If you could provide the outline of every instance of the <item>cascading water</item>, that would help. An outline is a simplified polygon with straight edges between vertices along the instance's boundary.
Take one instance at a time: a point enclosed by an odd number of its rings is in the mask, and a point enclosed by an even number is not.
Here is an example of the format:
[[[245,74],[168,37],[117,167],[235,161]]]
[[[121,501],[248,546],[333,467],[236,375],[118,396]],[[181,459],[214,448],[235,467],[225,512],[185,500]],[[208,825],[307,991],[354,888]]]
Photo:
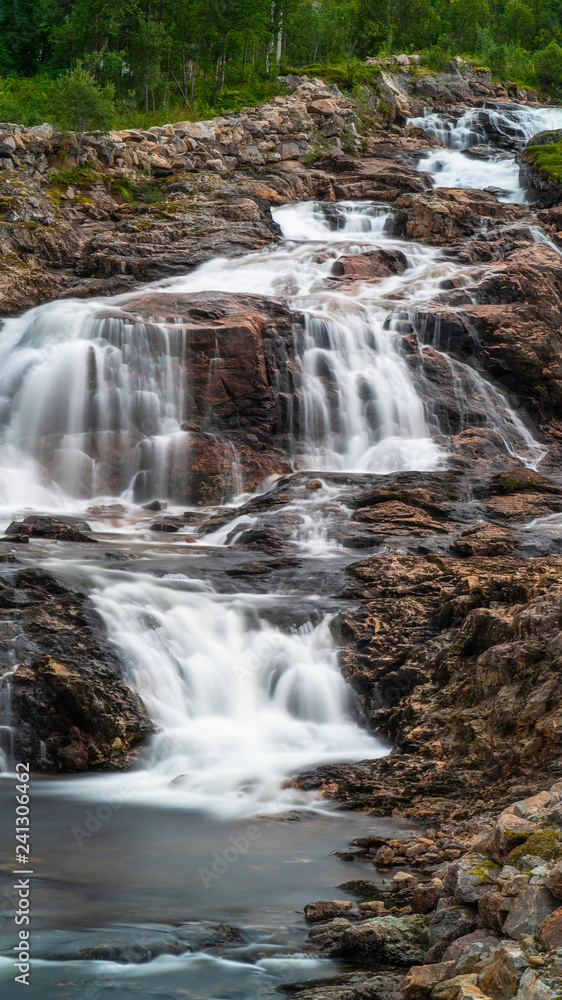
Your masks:
[[[306,319],[303,357],[301,433],[295,439],[295,457],[300,467],[380,472],[439,468],[447,459],[440,428],[431,420],[401,346],[401,335],[394,302],[418,301],[435,293],[444,277],[461,274],[461,268],[443,260],[436,250],[399,241],[389,235],[393,218],[386,208],[367,203],[318,206],[311,203],[275,209],[273,215],[287,236],[280,248],[230,261],[215,259],[188,276],[154,286],[160,293],[255,292],[281,297]],[[123,495],[127,500],[174,494],[169,477],[186,465],[190,396],[186,354],[186,329],[167,322],[140,322],[127,311],[135,296],[114,299],[55,303],[31,311],[18,319],[6,321],[0,351],[0,396],[3,418],[0,445],[1,462],[11,473],[2,477],[3,504],[10,508],[28,502],[59,507],[69,495],[87,501],[94,497]],[[402,253],[404,271],[348,293],[331,280],[334,264],[344,254],[374,247]],[[230,495],[240,487],[236,452],[230,441],[224,440],[224,481],[230,484]],[[212,432],[212,414],[206,414],[205,428]],[[497,420],[506,420],[504,407]]]
[[[469,108],[456,118],[448,114],[429,112],[423,116],[409,119],[409,124],[420,128],[441,141],[445,148],[436,148],[419,162],[418,168],[434,176],[434,187],[489,190],[498,195],[500,202],[526,202],[526,195],[519,182],[519,167],[509,150],[524,145],[538,132],[562,127],[562,108],[551,108],[510,105],[485,105],[481,108]],[[469,153],[472,147],[489,147],[481,155]]]

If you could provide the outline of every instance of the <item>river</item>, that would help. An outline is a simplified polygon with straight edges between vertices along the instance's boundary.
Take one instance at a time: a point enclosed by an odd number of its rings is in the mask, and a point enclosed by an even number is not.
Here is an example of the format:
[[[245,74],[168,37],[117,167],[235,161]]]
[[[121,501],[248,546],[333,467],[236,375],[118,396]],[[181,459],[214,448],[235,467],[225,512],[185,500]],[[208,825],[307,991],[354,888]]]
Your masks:
[[[300,569],[279,574],[272,590],[266,577],[243,590],[226,571],[240,563],[235,543],[249,519],[201,535],[199,509],[173,539],[155,538],[141,501],[166,497],[166,472],[186,431],[190,394],[184,375],[185,334],[163,326],[157,342],[126,319],[132,297],[51,303],[4,322],[0,350],[0,529],[29,512],[85,516],[104,545],[101,557],[85,556],[69,543],[35,543],[19,557],[27,564],[39,565],[91,597],[126,665],[126,680],[141,697],[157,730],[137,767],[128,773],[33,778],[32,994],[48,1000],[147,997],[268,997],[277,983],[333,975],[339,966],[302,952],[306,931],[301,907],[313,898],[353,898],[337,887],[349,877],[349,864],[331,853],[362,832],[408,831],[407,823],[339,812],[314,795],[291,787],[290,775],[322,763],[373,759],[391,749],[362,727],[355,700],[338,671],[338,649],[329,625],[339,609],[332,592],[333,577],[359,556],[332,537],[329,511],[345,489],[341,475],[371,477],[402,470],[436,471],[448,467],[448,433],[433,408],[424,377],[422,344],[416,367],[406,362],[406,317],[450,282],[470,292],[469,271],[439,249],[396,239],[388,205],[361,203],[287,205],[272,211],[284,238],[268,250],[232,260],[214,259],[189,275],[150,286],[159,293],[254,292],[278,297],[306,319],[301,363],[304,434],[290,455],[296,468],[321,479],[322,489],[296,499],[293,541],[299,550]],[[500,149],[496,138],[562,126],[562,109],[472,109],[456,120],[433,114],[413,122],[446,143],[418,163],[440,187],[492,188],[504,202],[524,202],[513,153]],[[465,398],[475,391],[507,454],[535,469],[546,452],[501,391],[434,343],[455,375],[460,426],[466,425]],[[0,979],[6,1000],[19,995],[11,956],[14,940],[11,858],[14,782],[8,682],[2,689],[4,771],[0,778],[4,903],[2,910]],[[403,272],[347,291],[330,280],[340,257],[375,248],[400,252],[406,261]],[[117,434],[120,442],[120,486],[110,494],[104,489],[105,453]],[[229,452],[224,503],[240,502],[236,454]],[[113,518],[85,513],[89,507],[120,503]],[[125,565],[110,556],[124,549],[136,557]],[[238,929],[240,939],[215,929],[223,923]],[[170,497],[167,515],[186,510]]]

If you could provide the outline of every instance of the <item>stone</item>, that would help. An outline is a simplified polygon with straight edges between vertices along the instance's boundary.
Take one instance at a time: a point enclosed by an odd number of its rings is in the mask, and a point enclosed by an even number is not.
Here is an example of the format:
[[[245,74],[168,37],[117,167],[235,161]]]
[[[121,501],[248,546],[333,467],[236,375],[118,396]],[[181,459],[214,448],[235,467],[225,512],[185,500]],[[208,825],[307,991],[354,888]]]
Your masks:
[[[539,973],[529,968],[522,976],[517,993],[515,995],[515,1000],[554,1000],[560,994],[551,988],[541,980]]]
[[[466,557],[478,555],[494,556],[507,554],[514,550],[518,544],[517,539],[510,530],[485,522],[480,522],[462,532],[458,538],[451,543],[451,551],[458,555]]]
[[[522,934],[534,934],[542,923],[552,912],[555,908],[555,901],[549,890],[539,887],[526,887],[513,901],[503,927],[503,933],[515,939]]]
[[[428,941],[426,918],[419,916],[381,916],[352,925],[345,929],[336,945],[329,952],[332,956],[355,962],[377,965],[389,964],[400,967],[423,963]]]
[[[401,995],[407,1000],[422,1000],[427,997],[436,985],[449,977],[454,967],[454,962],[449,961],[426,966],[412,966],[400,986]]]
[[[412,904],[415,911],[423,914],[428,913],[435,909],[439,898],[441,883],[434,884],[420,884],[415,887],[412,894]]]
[[[305,485],[306,489],[313,491],[316,490],[321,489],[323,485],[321,480],[317,479],[308,480]]]
[[[477,974],[472,974],[455,977],[446,980],[433,987],[430,995],[432,1000],[458,1000],[460,989],[464,986],[469,986],[477,988],[478,978]]]
[[[404,889],[411,889],[418,885],[419,880],[417,876],[410,872],[400,871],[393,876],[389,886],[390,892],[395,892]]]
[[[547,887],[552,894],[557,899],[562,900],[562,860],[556,862],[547,875],[546,882]]]
[[[20,661],[12,677],[12,711],[14,723],[14,751],[19,759],[29,761],[33,769],[50,773],[60,773],[122,768],[133,763],[128,752],[148,738],[154,729],[140,701],[123,680],[123,668],[114,645],[107,639],[101,620],[92,602],[83,594],[71,592],[51,574],[38,569],[27,569],[3,574],[0,590],[4,597],[0,611],[0,668],[13,647],[14,627],[19,635]],[[13,604],[6,600],[6,593],[13,594]]]
[[[335,101],[331,99],[320,99],[307,104],[307,111],[311,114],[317,114],[328,117],[336,114],[338,107]]]
[[[467,907],[454,906],[440,909],[433,915],[429,924],[429,940],[430,948],[426,955],[426,962],[441,960],[449,945],[456,939],[470,933],[478,926],[479,920],[478,910]]]
[[[549,951],[553,951],[562,948],[562,907],[552,912],[541,924],[536,931],[536,939]]]
[[[534,825],[525,819],[518,817],[512,812],[504,811],[496,822],[490,846],[492,857],[498,862],[503,861],[514,848],[525,842],[536,829]]]
[[[453,876],[449,875],[456,901],[460,904],[469,904],[476,903],[487,892],[499,873],[499,867],[491,862],[487,856],[478,854],[472,854],[464,857],[450,867],[449,872],[454,872]]]
[[[352,909],[352,902],[345,900],[331,900],[329,901],[318,901],[307,904],[304,908],[305,919],[309,922],[313,923],[321,921],[325,921],[332,920],[336,917],[341,917]]]
[[[488,994],[495,1000],[509,1000],[516,994],[519,976],[526,966],[526,962],[521,949],[515,945],[506,944],[495,949],[490,958],[483,962],[479,982],[484,993]]]
[[[478,901],[478,910],[485,927],[495,931],[501,932],[507,914],[503,907],[505,897],[499,889],[493,888],[485,893]]]

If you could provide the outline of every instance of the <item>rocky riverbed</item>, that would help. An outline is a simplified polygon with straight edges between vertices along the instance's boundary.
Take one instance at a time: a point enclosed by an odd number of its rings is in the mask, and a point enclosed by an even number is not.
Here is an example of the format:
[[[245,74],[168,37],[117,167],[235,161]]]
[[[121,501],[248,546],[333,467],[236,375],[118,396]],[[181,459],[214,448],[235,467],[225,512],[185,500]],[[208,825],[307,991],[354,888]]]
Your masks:
[[[530,91],[508,90],[478,69],[460,65],[441,75],[414,74],[381,64],[380,86],[354,99],[318,79],[286,78],[286,92],[265,106],[207,122],[81,137],[3,124],[0,142],[1,444],[0,705],[5,772],[15,757],[30,760],[45,795],[110,797],[126,770],[130,801],[222,817],[278,816],[279,821],[338,806],[361,814],[361,835],[338,855],[351,872],[339,895],[303,907],[289,943],[269,927],[271,946],[318,956],[321,982],[282,974],[279,988],[300,997],[555,999],[561,989],[562,707],[560,692],[562,580],[562,217],[553,180],[531,178],[533,136],[562,117]],[[207,947],[242,942],[233,962],[249,961],[245,934],[229,910]],[[73,945],[66,957],[150,964],[152,949],[131,960],[104,938],[102,951]],[[187,936],[170,931],[168,954],[184,955]],[[410,833],[381,830],[384,823],[413,823]]]

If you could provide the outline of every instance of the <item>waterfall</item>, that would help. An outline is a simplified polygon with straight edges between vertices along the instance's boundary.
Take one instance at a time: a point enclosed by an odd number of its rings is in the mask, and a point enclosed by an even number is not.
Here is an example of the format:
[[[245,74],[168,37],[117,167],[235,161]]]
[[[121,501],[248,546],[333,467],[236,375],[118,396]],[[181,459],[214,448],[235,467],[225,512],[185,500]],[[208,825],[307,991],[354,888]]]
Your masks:
[[[526,203],[526,195],[519,182],[519,167],[511,150],[523,146],[538,132],[562,127],[562,108],[532,107],[514,104],[503,106],[486,103],[480,108],[470,108],[457,115],[427,111],[424,116],[408,119],[411,125],[420,128],[443,143],[444,148],[435,148],[418,162],[418,168],[433,175],[435,187],[488,190],[497,195],[501,202]],[[486,147],[482,154],[470,153],[473,147]]]
[[[462,277],[462,268],[445,260],[436,249],[403,242],[392,236],[392,215],[386,206],[362,202],[335,205],[307,203],[272,210],[285,236],[280,246],[235,260],[214,259],[187,276],[151,286],[158,294],[217,292],[260,293],[282,299],[305,320],[304,346],[301,358],[301,410],[293,437],[293,460],[302,468],[379,472],[438,469],[446,464],[445,428],[439,426],[422,396],[403,347],[404,335],[395,303],[415,303],[439,293],[443,278]],[[59,508],[79,501],[120,496],[137,502],[159,495],[186,502],[191,430],[187,430],[192,400],[187,352],[189,331],[179,323],[140,319],[134,315],[135,299],[141,292],[108,300],[54,302],[5,322],[0,350],[0,460],[3,469],[0,504],[12,508],[28,503]],[[347,287],[334,280],[335,266],[342,257],[366,250],[392,251],[404,264],[377,282]],[[238,456],[232,441],[217,432],[223,455],[224,500],[242,489]],[[498,421],[513,422],[497,389],[489,396]],[[204,414],[204,431],[213,434],[213,414],[208,407]],[[218,348],[209,360],[209,381],[220,360]]]

